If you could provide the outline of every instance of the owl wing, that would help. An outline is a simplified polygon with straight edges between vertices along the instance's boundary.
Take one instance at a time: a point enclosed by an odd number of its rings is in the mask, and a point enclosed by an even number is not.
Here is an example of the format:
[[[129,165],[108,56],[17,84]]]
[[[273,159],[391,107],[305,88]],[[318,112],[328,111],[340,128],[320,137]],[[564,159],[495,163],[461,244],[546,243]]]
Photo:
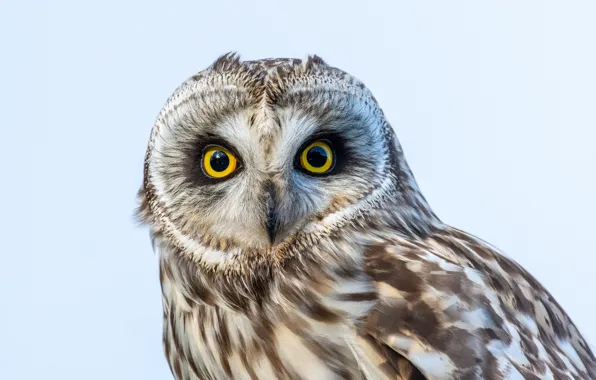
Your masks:
[[[372,246],[366,251],[366,269],[376,284],[379,301],[361,329],[360,353],[367,358],[367,363],[379,366],[378,371],[392,374],[392,378],[419,379],[596,379],[596,359],[570,319],[547,291],[531,276],[516,263],[504,257],[485,243],[458,230],[451,229],[419,241],[391,241]],[[407,360],[414,366],[408,367]]]

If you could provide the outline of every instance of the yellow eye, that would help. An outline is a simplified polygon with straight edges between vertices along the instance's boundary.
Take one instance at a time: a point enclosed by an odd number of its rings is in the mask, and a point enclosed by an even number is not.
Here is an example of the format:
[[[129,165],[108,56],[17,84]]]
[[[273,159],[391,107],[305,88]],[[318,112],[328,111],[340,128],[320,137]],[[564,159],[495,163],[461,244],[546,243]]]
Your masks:
[[[209,146],[204,150],[203,161],[203,169],[206,175],[213,178],[223,178],[233,173],[237,166],[237,161],[235,156],[227,149],[220,146]]]
[[[319,140],[312,143],[303,150],[300,156],[300,163],[302,168],[311,173],[318,174],[323,174],[328,172],[333,168],[334,162],[334,154],[330,144],[323,140]]]

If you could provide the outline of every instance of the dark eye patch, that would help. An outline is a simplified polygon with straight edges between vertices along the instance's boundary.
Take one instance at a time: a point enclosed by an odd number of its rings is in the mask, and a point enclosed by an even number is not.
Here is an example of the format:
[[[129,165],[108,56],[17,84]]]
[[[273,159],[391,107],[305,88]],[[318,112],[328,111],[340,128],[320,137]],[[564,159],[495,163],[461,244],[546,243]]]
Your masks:
[[[294,166],[298,171],[309,175],[313,174],[304,169],[300,161],[300,157],[303,151],[316,141],[326,141],[333,148],[334,162],[333,169],[326,173],[319,175],[321,177],[341,173],[345,166],[349,151],[346,146],[344,139],[337,133],[333,132],[329,133],[318,133],[312,136],[302,144],[295,155]],[[319,167],[323,166],[326,160],[324,149],[317,149],[316,147],[309,150],[307,154],[307,159],[310,164],[315,167]]]
[[[196,186],[202,186],[216,184],[231,179],[240,173],[243,169],[243,163],[242,159],[237,152],[234,147],[225,140],[217,136],[210,134],[205,134],[196,138],[194,143],[188,142],[186,146],[182,150],[185,156],[184,163],[186,175],[189,181]],[[223,178],[213,178],[207,175],[203,168],[203,161],[205,149],[210,146],[220,146],[233,153],[237,161],[237,166],[234,172]],[[210,162],[214,169],[220,168],[223,171],[230,164],[226,161],[227,157],[223,154],[214,154],[211,158]]]

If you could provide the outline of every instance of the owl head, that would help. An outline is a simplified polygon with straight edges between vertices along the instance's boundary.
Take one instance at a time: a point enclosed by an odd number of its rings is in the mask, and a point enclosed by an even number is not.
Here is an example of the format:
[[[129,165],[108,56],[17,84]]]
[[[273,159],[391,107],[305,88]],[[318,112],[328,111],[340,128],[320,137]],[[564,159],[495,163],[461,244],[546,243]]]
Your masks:
[[[420,228],[416,221],[431,218],[432,214],[418,190],[393,131],[371,93],[359,80],[313,56],[306,59],[273,59],[243,62],[236,54],[226,54],[218,59],[208,68],[185,81],[169,99],[161,111],[153,128],[145,160],[144,183],[140,193],[140,216],[158,233],[196,261],[210,267],[234,267],[245,260],[281,260],[295,248],[313,244],[320,238],[341,230],[343,226],[372,223],[402,223],[404,230]],[[375,210],[391,216],[384,221],[370,215]]]

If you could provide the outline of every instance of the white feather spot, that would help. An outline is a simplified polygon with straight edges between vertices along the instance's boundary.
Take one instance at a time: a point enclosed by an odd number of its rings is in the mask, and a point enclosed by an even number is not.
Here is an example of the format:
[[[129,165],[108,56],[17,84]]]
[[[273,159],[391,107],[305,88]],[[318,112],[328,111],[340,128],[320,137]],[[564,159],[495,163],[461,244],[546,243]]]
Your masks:
[[[441,297],[440,302],[439,304],[440,308],[444,310],[461,303],[459,296],[455,295],[451,295],[446,297]]]
[[[538,333],[538,327],[534,319],[524,313],[525,314],[519,314],[517,318],[532,334],[533,335],[537,335]]]
[[[442,353],[436,352],[420,352],[418,353],[409,353],[408,357],[416,367],[420,369],[427,377],[440,379],[453,372],[455,368],[454,364],[448,356]]]
[[[518,332],[516,328],[512,326],[508,329],[511,334],[512,339],[511,343],[507,349],[506,354],[509,359],[520,365],[525,366],[529,366],[530,364],[526,356],[521,348],[520,341],[520,337]]]
[[[586,371],[584,364],[577,352],[570,342],[566,340],[560,340],[559,343],[559,348],[573,363],[580,371]]]
[[[486,312],[483,308],[477,308],[473,310],[468,312],[462,312],[461,319],[467,323],[470,328],[475,329],[489,327],[493,327],[493,324],[488,316]]]
[[[402,293],[392,286],[384,282],[377,282],[377,289],[380,295],[385,298],[396,299],[403,299],[404,297]]]
[[[411,350],[415,346],[419,346],[419,343],[413,339],[402,335],[391,335],[387,341],[388,345],[401,352],[406,352]]]
[[[486,285],[482,277],[482,276],[478,270],[471,268],[464,268],[464,272],[468,279],[481,287],[485,288],[487,286]]]

